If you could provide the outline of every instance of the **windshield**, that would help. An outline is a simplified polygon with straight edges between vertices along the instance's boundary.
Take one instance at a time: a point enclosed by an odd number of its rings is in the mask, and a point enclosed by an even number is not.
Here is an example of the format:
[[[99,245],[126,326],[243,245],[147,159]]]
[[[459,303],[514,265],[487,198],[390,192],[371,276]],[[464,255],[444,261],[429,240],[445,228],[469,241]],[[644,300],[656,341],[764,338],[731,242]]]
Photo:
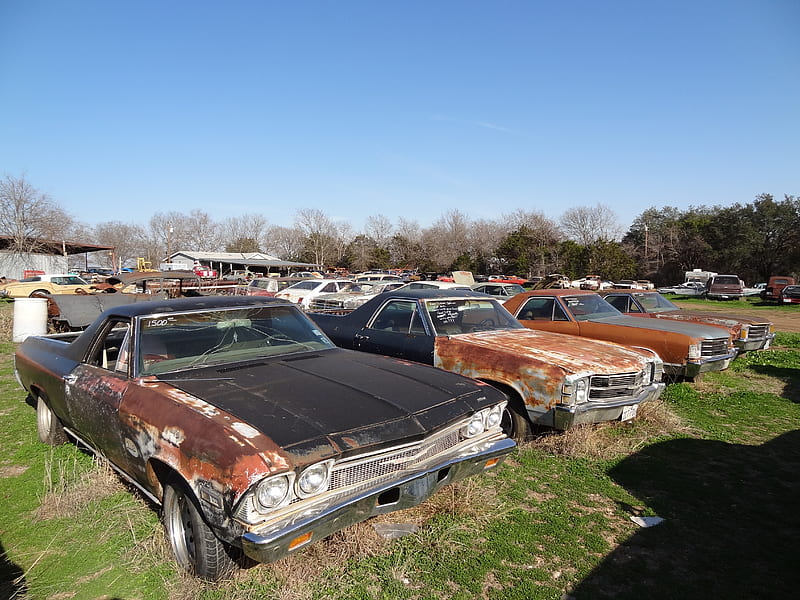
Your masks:
[[[622,314],[599,295],[595,294],[584,294],[575,296],[565,296],[563,299],[566,306],[569,311],[577,321],[582,321],[607,317],[618,316]]]
[[[138,375],[150,375],[182,370],[207,365],[231,364],[264,357],[273,357],[308,351],[314,351],[332,348],[333,344],[297,308],[284,306],[260,306],[247,308],[208,310],[179,314],[170,313],[140,318],[138,342]]]
[[[482,331],[510,329],[525,329],[522,325],[504,308],[493,299],[464,299],[430,300],[424,302],[426,310],[432,322],[437,335],[452,335]]]
[[[660,294],[656,293],[654,294],[646,294],[636,295],[636,297],[647,313],[652,313],[669,311],[680,310],[679,307],[664,297]]]

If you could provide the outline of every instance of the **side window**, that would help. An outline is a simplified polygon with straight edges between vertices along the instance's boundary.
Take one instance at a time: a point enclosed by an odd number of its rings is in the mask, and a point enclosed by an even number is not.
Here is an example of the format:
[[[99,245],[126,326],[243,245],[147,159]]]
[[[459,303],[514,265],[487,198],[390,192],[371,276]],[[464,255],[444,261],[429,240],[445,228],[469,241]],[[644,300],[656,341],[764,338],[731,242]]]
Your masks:
[[[128,354],[130,334],[130,323],[126,321],[110,321],[106,326],[92,347],[86,361],[89,364],[112,371],[127,372],[128,362]]]
[[[553,315],[554,299],[549,297],[534,297],[530,297],[518,314],[518,319],[523,320],[554,320]]]
[[[416,322],[415,326],[424,332],[416,307],[416,302],[412,301],[391,301],[384,306],[377,314],[369,326],[370,329],[403,333],[409,333],[412,328],[412,321]]]
[[[624,313],[627,312],[639,312],[635,305],[631,304],[629,310],[629,304],[627,296],[605,296],[606,300],[619,311]]]
[[[552,319],[554,321],[569,321],[568,317],[561,306],[556,303],[554,305]]]

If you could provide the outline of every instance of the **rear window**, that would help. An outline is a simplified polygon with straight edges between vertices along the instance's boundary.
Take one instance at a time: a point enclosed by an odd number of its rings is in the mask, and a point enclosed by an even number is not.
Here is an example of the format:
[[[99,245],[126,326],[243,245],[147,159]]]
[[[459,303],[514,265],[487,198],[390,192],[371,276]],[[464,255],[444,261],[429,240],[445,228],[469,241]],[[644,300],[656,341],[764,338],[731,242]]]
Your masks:
[[[713,284],[720,285],[739,285],[739,280],[737,277],[729,276],[722,276],[718,277],[714,277]]]

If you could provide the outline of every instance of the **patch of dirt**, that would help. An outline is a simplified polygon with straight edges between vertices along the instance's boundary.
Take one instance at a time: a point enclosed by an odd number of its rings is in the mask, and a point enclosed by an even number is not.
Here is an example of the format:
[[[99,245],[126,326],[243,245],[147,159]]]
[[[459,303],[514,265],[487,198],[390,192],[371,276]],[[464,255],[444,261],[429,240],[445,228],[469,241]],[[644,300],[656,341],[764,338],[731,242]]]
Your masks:
[[[776,331],[795,333],[800,333],[800,305],[795,305],[797,310],[760,309],[740,308],[726,307],[717,303],[705,305],[698,303],[693,303],[690,305],[684,305],[685,310],[692,310],[722,313],[738,316],[770,320],[775,326]]]
[[[25,472],[28,468],[27,466],[13,465],[11,466],[4,466],[0,467],[0,478],[5,478],[17,476]]]

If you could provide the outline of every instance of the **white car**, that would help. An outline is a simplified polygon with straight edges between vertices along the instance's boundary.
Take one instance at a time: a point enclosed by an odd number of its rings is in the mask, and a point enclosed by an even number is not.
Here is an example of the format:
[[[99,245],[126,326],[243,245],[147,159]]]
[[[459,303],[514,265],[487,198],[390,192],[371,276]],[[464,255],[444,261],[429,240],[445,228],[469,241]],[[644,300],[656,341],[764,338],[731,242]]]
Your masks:
[[[427,281],[416,281],[408,283],[398,289],[446,289],[465,291],[472,291],[469,285],[433,280]]]
[[[493,297],[501,303],[503,303],[511,297],[526,290],[521,285],[512,283],[496,283],[491,281],[489,282],[472,284],[471,289],[475,291],[487,294]]]
[[[337,293],[353,282],[346,279],[322,279],[311,278],[299,282],[277,293],[276,297],[288,300],[294,303],[299,304],[306,310],[309,306],[310,300],[317,295],[324,293]]]

